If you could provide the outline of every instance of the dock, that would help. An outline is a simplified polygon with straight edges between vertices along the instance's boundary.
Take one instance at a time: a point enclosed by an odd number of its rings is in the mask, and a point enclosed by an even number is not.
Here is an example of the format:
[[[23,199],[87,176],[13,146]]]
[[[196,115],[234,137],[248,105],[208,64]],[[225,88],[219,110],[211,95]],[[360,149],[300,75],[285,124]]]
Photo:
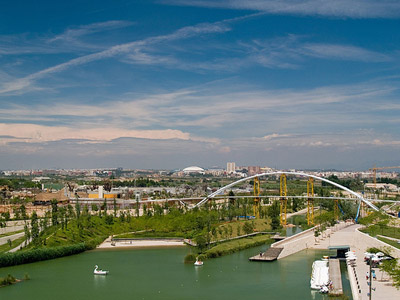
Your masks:
[[[281,252],[282,252],[283,248],[274,247],[270,247],[266,252],[258,254],[259,255],[254,256],[249,258],[250,261],[272,261],[276,260]]]
[[[329,277],[332,282],[332,287],[329,292],[330,295],[342,295],[343,293],[342,282],[340,268],[340,264],[339,259],[329,259]]]

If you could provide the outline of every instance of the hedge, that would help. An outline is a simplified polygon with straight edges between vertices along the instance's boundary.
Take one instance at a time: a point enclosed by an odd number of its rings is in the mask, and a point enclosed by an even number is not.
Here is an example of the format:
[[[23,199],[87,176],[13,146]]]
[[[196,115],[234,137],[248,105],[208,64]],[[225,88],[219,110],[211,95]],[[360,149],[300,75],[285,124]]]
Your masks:
[[[267,236],[260,236],[236,240],[222,243],[206,251],[201,255],[201,259],[214,258],[230,254],[238,251],[272,242],[273,241],[270,237],[266,235]]]
[[[19,251],[12,253],[7,253],[0,255],[0,267],[4,267],[40,261],[76,254],[87,250],[87,246],[83,243],[73,245],[56,247],[50,248],[40,248],[23,251]]]

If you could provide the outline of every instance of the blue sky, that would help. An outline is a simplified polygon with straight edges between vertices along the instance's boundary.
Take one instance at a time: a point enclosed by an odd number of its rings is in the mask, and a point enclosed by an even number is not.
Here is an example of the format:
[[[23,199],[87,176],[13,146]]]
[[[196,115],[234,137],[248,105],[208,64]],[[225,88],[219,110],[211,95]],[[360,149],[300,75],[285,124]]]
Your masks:
[[[125,167],[168,169],[181,168],[191,165],[224,167],[228,161],[235,161],[239,165],[259,165],[280,168],[312,168],[366,169],[375,165],[399,165],[400,135],[400,33],[400,2],[360,0],[334,1],[257,0],[253,1],[225,0],[161,0],[157,1],[41,1],[13,1],[2,6],[0,20],[0,169]]]

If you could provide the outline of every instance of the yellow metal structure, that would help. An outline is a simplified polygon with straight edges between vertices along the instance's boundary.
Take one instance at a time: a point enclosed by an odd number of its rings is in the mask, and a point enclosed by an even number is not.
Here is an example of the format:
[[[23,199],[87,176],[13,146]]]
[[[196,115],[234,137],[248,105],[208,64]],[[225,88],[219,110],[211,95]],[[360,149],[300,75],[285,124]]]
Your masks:
[[[339,218],[339,204],[337,199],[333,200],[335,201],[334,206],[334,217],[337,221]]]
[[[374,187],[376,190],[376,176],[377,170],[390,169],[400,169],[400,166],[396,166],[384,167],[379,167],[373,166],[375,167],[368,169],[372,171],[373,171]]]
[[[254,196],[255,196],[253,204],[253,210],[255,218],[257,218],[257,220],[260,216],[260,197],[259,199],[260,193],[260,182],[259,177],[255,177],[254,182]]]
[[[286,199],[287,193],[287,179],[285,174],[281,174],[280,179],[280,197],[281,195],[280,204],[280,223],[282,226],[286,226],[287,222],[287,197]]]
[[[308,225],[313,225],[314,223],[314,182],[313,178],[309,178],[309,179],[307,182],[307,198],[308,196],[307,203],[307,221]]]

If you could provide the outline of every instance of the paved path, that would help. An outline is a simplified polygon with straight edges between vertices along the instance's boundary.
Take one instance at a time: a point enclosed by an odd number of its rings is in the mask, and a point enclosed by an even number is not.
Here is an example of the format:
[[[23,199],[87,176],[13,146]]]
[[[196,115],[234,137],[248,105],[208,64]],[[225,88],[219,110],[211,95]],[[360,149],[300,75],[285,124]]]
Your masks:
[[[343,293],[342,282],[340,268],[340,263],[338,259],[329,259],[329,278],[332,282],[332,290],[329,291],[329,294],[336,295],[342,295]]]
[[[17,239],[25,235],[25,234],[26,233],[22,232],[20,233],[19,233],[12,235],[0,238],[0,245],[6,244],[9,238],[12,241]]]
[[[352,251],[355,251],[357,257],[356,268],[355,268],[359,282],[361,291],[359,299],[364,300],[369,299],[367,295],[369,291],[369,286],[367,285],[366,274],[370,267],[364,263],[364,253],[368,247],[368,243],[360,244],[355,244],[355,230],[361,227],[361,225],[356,224],[331,233],[330,236],[322,240],[311,248],[322,249],[326,249],[330,246],[349,245]],[[376,277],[378,279],[372,282],[372,287],[376,289],[372,293],[372,299],[396,300],[400,300],[400,291],[393,287],[388,275],[382,273],[379,269],[375,269]]]
[[[30,222],[30,220],[24,221],[23,220],[19,220],[17,221],[9,221],[5,224],[8,226],[1,228],[0,229],[0,234],[3,234],[17,231],[25,229],[24,228],[25,221],[29,226]]]

